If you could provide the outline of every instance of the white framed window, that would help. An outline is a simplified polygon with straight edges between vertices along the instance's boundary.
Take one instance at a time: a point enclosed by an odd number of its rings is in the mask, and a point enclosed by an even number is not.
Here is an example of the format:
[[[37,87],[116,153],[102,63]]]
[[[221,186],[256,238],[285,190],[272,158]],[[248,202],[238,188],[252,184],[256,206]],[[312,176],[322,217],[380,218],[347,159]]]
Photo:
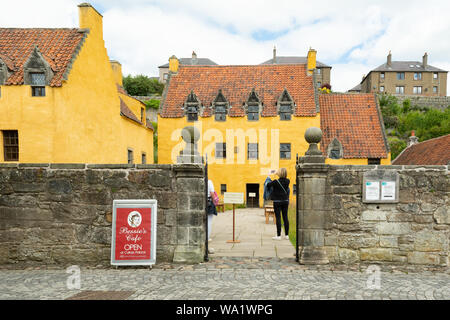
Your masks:
[[[380,90],[379,88],[380,92],[384,92],[385,91],[385,87],[384,86],[380,86]]]
[[[403,72],[397,72],[397,80],[404,80],[405,78],[405,73]]]
[[[438,74],[439,73],[435,72],[433,74],[433,79],[437,80],[438,78]]]
[[[438,87],[437,86],[433,86],[433,93],[438,93]]]
[[[418,72],[414,73],[414,80],[422,80],[422,74],[421,72]]]
[[[385,79],[385,74],[386,73],[382,72],[380,74],[380,79],[383,80]]]
[[[416,94],[422,94],[422,87],[420,86],[414,86],[413,89],[413,93]]]
[[[396,94],[404,94],[405,87],[403,86],[396,86]]]

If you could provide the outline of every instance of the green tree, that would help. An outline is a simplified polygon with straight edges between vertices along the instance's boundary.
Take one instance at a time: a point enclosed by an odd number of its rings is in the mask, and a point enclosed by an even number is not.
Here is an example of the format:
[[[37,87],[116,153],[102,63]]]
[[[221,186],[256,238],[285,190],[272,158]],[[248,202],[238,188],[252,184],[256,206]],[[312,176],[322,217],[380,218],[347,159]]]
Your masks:
[[[147,96],[153,94],[157,94],[161,95],[164,88],[164,85],[160,83],[157,79],[151,79],[145,75],[141,75],[133,76],[129,75],[123,78],[123,85],[128,94],[134,96]]]
[[[380,97],[380,107],[383,117],[385,126],[389,134],[388,141],[391,151],[393,160],[407,146],[406,142],[413,129],[420,142],[448,134],[450,134],[450,107],[445,110],[440,110],[429,107],[412,106],[410,100],[406,99],[400,106],[396,97],[382,94]]]

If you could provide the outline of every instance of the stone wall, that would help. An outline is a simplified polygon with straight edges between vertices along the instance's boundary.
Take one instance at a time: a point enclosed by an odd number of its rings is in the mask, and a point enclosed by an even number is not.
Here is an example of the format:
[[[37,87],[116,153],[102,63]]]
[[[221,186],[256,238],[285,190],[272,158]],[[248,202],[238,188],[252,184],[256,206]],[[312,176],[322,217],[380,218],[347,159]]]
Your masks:
[[[157,244],[157,262],[202,262],[204,255],[205,231],[205,200],[204,167],[200,165],[138,165],[32,164],[0,164],[0,264],[48,264],[109,265],[110,259],[112,204],[114,199],[158,199]]]
[[[299,164],[299,170],[300,192],[299,214],[303,221],[299,221],[300,247],[319,247],[312,259],[303,254],[302,258],[309,263],[326,261],[332,264],[370,264],[374,263],[413,266],[431,266],[441,268],[449,268],[450,217],[449,213],[450,203],[449,197],[450,189],[448,166],[336,166],[321,164]],[[373,170],[393,170],[399,173],[399,202],[370,204],[362,202],[363,177],[364,173]],[[314,218],[307,215],[312,212],[320,213]],[[301,235],[311,235],[305,238]]]
[[[444,110],[450,106],[450,96],[432,96],[426,97],[428,96],[406,95],[397,95],[393,94],[398,100],[399,105],[402,105],[404,100],[410,100],[412,106],[426,107],[430,107],[442,110]]]

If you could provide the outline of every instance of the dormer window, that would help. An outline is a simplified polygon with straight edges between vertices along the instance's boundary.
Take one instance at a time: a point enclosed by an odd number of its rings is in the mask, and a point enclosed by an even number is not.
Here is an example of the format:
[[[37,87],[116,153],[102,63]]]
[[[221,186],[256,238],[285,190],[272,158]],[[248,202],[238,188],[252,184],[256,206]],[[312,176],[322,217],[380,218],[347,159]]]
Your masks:
[[[53,76],[53,71],[48,63],[42,55],[37,47],[35,47],[29,59],[24,65],[24,84],[31,86],[32,94],[33,97],[41,96],[45,96],[45,86],[48,86]]]
[[[200,108],[200,102],[197,97],[192,90],[185,103],[185,113],[187,116],[187,120],[190,121],[197,121]]]
[[[258,96],[255,91],[253,88],[245,105],[245,107],[246,111],[248,120],[252,121],[256,121],[259,120],[259,115],[262,105],[262,104]]]
[[[224,96],[221,89],[220,89],[218,94],[214,101],[212,106],[214,111],[216,121],[226,121],[226,117],[228,110],[229,104],[225,97]]]
[[[277,103],[278,114],[280,115],[280,120],[291,120],[294,108],[294,102],[292,98],[286,89],[285,89],[279,99]]]
[[[328,157],[328,158],[333,159],[339,159],[343,158],[343,149],[342,145],[337,138],[334,138],[333,140],[328,147],[328,153],[327,151]]]

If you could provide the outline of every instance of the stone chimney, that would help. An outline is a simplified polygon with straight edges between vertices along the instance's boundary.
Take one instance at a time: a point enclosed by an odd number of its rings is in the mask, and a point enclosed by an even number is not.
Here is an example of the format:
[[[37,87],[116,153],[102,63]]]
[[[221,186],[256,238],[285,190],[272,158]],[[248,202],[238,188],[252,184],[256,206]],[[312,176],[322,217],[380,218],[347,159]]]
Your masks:
[[[388,67],[392,66],[392,55],[390,50],[389,53],[387,57],[387,66],[390,66]]]
[[[310,48],[308,52],[307,59],[307,71],[308,75],[312,75],[314,71],[316,68],[316,59],[317,51],[313,49]]]
[[[110,62],[112,68],[115,81],[115,82],[121,86],[123,86],[123,79],[122,68],[121,64],[118,61],[112,60]]]
[[[277,63],[276,58],[276,46],[274,46],[273,51],[273,64],[276,64]]]
[[[192,54],[191,64],[194,65],[196,65],[198,62],[197,57],[197,53],[196,55],[195,51],[193,51]]]
[[[413,131],[412,130],[411,135],[408,140],[407,147],[410,147],[411,146],[419,143],[419,141],[418,137],[415,136],[415,132]]]
[[[87,3],[83,3],[78,5],[79,9],[79,27],[82,29],[89,29],[89,37],[94,37],[103,40],[103,17],[91,4]]]
[[[423,68],[426,68],[428,64],[428,55],[425,51],[425,53],[423,57]]]
[[[179,66],[179,62],[178,58],[174,55],[169,58],[169,72],[173,73],[177,73],[178,71]]]

